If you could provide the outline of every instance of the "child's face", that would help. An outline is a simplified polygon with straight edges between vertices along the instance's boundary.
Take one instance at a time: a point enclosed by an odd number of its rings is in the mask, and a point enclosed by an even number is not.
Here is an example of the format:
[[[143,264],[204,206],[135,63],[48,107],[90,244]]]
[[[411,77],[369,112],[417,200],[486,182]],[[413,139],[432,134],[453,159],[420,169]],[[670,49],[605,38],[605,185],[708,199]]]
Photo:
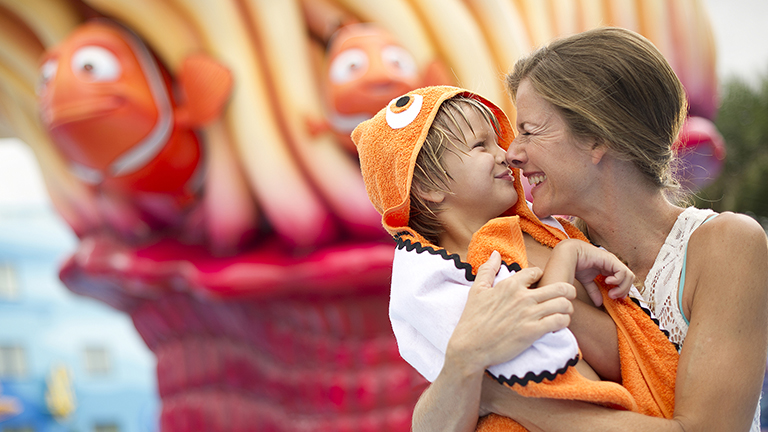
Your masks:
[[[446,194],[441,206],[444,210],[453,212],[465,221],[474,221],[481,225],[498,216],[513,205],[518,198],[513,181],[512,174],[505,161],[505,151],[498,144],[498,138],[491,124],[475,109],[466,108],[465,113],[471,127],[462,120],[460,116],[456,116],[460,127],[460,131],[452,130],[459,136],[464,136],[466,144],[460,142],[455,144],[465,152],[446,151],[443,155],[443,166],[452,179],[448,185],[451,193]]]

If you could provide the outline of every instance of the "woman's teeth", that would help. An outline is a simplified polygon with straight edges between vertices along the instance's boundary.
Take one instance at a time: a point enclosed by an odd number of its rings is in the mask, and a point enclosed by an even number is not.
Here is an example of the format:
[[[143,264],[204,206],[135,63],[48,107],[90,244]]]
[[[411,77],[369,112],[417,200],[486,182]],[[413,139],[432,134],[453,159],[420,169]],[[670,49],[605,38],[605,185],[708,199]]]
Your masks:
[[[535,174],[528,177],[527,176],[528,181],[531,186],[535,186],[542,182],[547,178],[545,174]]]

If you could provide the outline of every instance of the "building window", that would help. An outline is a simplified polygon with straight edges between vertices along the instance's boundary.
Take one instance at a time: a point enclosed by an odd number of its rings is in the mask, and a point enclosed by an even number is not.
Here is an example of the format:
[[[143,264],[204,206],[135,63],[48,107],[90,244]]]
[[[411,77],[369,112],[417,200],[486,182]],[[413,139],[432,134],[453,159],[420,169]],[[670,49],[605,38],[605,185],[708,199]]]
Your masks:
[[[18,345],[0,345],[0,377],[13,378],[20,378],[26,376],[26,357],[24,348]]]
[[[85,368],[88,374],[92,376],[101,376],[108,375],[111,371],[111,364],[109,354],[106,348],[99,346],[91,346],[85,348],[84,355],[85,353]]]
[[[17,300],[19,294],[18,291],[18,285],[15,268],[10,263],[0,263],[0,301],[10,301]]]
[[[94,427],[94,432],[118,432],[121,430],[120,429],[117,424],[96,424]]]

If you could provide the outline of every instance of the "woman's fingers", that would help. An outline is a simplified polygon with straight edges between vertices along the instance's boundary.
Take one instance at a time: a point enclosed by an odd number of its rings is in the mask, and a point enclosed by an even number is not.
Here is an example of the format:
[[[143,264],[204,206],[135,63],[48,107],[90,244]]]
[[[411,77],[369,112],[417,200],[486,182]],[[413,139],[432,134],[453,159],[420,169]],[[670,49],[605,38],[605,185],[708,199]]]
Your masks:
[[[481,265],[478,269],[476,277],[471,289],[487,289],[493,287],[494,279],[500,268],[501,262],[501,258],[500,253],[494,250],[487,261]]]
[[[523,285],[527,288],[531,286],[540,280],[543,274],[543,270],[537,267],[529,267],[516,272],[515,278],[519,283]]]
[[[498,268],[499,262],[494,255],[479,271],[475,283],[470,290],[465,308],[449,343],[449,349],[452,353],[461,351],[474,368],[485,368],[493,364],[498,364],[515,357],[546,333],[562,329],[569,324],[573,307],[569,299],[575,298],[577,290],[569,283],[556,283],[529,290],[531,285],[539,281],[543,272],[538,268],[526,268],[499,282],[495,287],[491,288],[495,274],[494,268]]]
[[[495,287],[495,290],[516,292],[516,290],[529,288],[540,280],[543,274],[543,270],[537,267],[528,267],[515,272],[514,274],[499,282]],[[511,294],[503,294],[507,296]]]
[[[572,302],[562,297],[552,299],[531,308],[530,314],[531,322],[540,321],[552,316],[559,315],[569,317],[573,312],[573,307]]]
[[[576,289],[572,284],[565,282],[556,282],[544,286],[538,287],[530,291],[530,295],[539,303],[555,298],[562,297],[566,299],[571,300],[576,298]]]
[[[552,314],[542,317],[538,322],[540,332],[542,336],[547,333],[561,330],[569,326],[571,317],[570,314]]]

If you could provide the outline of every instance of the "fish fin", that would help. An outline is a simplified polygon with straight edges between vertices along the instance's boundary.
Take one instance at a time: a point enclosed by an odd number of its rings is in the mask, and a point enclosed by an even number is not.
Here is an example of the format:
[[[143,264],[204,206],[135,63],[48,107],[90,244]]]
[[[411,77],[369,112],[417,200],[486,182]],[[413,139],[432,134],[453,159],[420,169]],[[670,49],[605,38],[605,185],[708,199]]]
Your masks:
[[[208,56],[203,54],[194,54],[185,58],[177,75],[177,81],[180,86],[184,96],[183,103],[178,107],[177,117],[180,121],[194,128],[207,124],[221,115],[222,110],[230,95],[233,85],[233,78],[231,72],[225,67]]]
[[[305,119],[307,129],[312,138],[317,137],[324,134],[333,131],[329,122],[323,118],[318,118],[311,116],[307,116]]]

